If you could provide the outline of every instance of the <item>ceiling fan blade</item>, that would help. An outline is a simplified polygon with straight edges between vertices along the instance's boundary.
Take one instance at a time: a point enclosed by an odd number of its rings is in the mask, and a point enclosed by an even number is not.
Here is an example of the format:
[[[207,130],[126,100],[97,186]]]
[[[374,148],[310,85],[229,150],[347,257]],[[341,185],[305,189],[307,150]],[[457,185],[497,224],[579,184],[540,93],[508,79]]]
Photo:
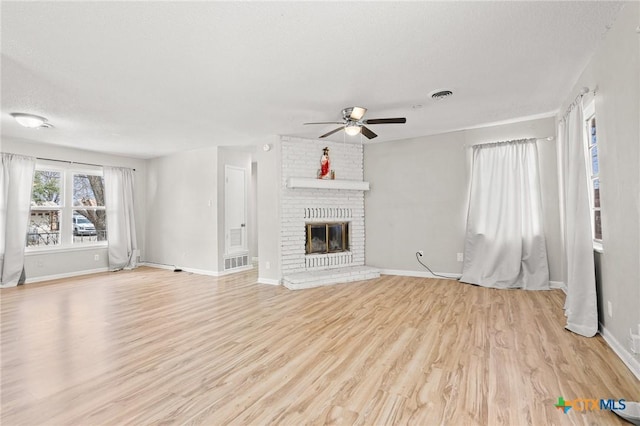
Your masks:
[[[345,127],[343,126],[326,133],[318,137],[320,138],[324,138],[333,134],[343,129]]]
[[[361,126],[361,133],[366,137],[369,139],[372,139],[378,136],[376,134],[366,127],[365,126]]]
[[[372,119],[364,120],[363,123],[366,124],[381,124],[402,123],[406,123],[406,118],[382,118],[380,119]]]
[[[318,122],[302,123],[305,125],[324,124],[345,124],[342,122],[337,122],[331,121],[333,122]]]
[[[351,119],[357,121],[361,120],[365,113],[366,113],[367,109],[362,107],[353,107],[350,116]]]

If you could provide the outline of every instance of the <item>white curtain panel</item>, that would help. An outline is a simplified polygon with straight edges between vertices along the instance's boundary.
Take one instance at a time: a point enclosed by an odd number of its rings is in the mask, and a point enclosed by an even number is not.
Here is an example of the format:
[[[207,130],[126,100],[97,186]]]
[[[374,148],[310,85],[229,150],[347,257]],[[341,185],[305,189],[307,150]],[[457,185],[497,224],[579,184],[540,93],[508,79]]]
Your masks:
[[[125,269],[132,269],[136,267],[135,252],[137,248],[133,198],[134,188],[134,173],[133,169],[109,167],[104,166],[105,198],[107,217],[107,234],[109,269],[114,271]]]
[[[536,139],[530,139],[473,146],[471,182],[463,267],[461,281],[491,288],[521,288],[529,290],[549,290],[549,273],[543,222]]]
[[[24,269],[24,253],[26,245],[26,236],[28,229],[29,215],[35,165],[35,158],[6,153],[1,153],[0,174],[0,287],[10,287],[18,285]]]
[[[564,241],[563,259],[567,289],[567,295],[565,303],[565,313],[567,317],[566,328],[575,333],[588,337],[594,336],[598,330],[597,302],[590,205],[588,195],[588,185],[585,161],[583,133],[583,115],[581,102],[577,102],[575,107],[559,122],[558,144],[562,193],[561,211],[563,215]]]

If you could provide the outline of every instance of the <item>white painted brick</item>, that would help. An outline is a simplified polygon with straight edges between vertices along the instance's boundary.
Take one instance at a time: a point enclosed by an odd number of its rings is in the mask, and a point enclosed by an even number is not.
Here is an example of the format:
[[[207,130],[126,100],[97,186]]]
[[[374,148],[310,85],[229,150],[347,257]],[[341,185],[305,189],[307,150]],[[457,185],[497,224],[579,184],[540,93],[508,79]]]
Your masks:
[[[330,150],[331,169],[335,170],[337,179],[356,180],[363,180],[363,148],[361,144],[340,143],[312,140],[294,137],[282,138],[281,225],[281,258],[283,276],[294,272],[321,273],[326,269],[338,273],[348,265],[364,265],[364,193],[359,191],[315,189],[286,188],[286,183],[289,177],[315,177],[320,166],[320,159],[323,147],[328,146]],[[305,256],[305,223],[311,223],[350,220],[351,253]]]

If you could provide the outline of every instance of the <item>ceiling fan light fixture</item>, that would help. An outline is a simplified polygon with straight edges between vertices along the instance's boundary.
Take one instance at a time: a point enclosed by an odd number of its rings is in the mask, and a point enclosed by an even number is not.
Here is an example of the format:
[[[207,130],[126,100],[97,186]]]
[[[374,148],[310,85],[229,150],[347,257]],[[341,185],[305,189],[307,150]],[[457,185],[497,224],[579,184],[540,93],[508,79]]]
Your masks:
[[[303,123],[306,124],[339,124],[340,126],[318,137],[321,139],[328,137],[340,131],[344,131],[348,136],[355,136],[360,134],[369,139],[377,138],[377,134],[367,127],[368,125],[391,124],[402,124],[406,123],[406,117],[401,117],[391,118],[363,119],[367,109],[362,107],[347,107],[342,110],[343,122],[323,122]]]
[[[10,115],[21,125],[25,127],[30,128],[51,127],[47,122],[46,118],[31,114],[23,113],[11,113]]]
[[[356,124],[357,123],[351,122],[345,126],[345,132],[347,135],[352,136],[358,135],[361,131],[361,127]]]

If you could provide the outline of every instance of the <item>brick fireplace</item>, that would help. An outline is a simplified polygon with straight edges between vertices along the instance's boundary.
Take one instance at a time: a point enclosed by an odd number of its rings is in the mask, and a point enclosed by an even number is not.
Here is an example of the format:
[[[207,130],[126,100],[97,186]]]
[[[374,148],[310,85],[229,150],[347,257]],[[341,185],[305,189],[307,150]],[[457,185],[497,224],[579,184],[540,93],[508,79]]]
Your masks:
[[[282,137],[281,255],[281,265],[284,285],[292,289],[297,289],[379,277],[379,271],[365,266],[364,193],[369,184],[363,181],[363,149],[361,144],[327,142],[297,138]],[[316,178],[324,146],[330,148],[331,169],[335,171],[335,180],[320,180]],[[316,232],[316,250],[309,250],[309,231]],[[327,250],[320,250],[320,243],[323,232],[329,237],[334,233],[333,241],[324,241]],[[337,249],[337,233],[341,233],[340,239],[347,238],[343,248]]]

